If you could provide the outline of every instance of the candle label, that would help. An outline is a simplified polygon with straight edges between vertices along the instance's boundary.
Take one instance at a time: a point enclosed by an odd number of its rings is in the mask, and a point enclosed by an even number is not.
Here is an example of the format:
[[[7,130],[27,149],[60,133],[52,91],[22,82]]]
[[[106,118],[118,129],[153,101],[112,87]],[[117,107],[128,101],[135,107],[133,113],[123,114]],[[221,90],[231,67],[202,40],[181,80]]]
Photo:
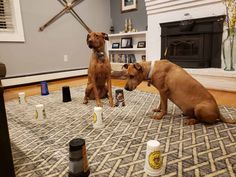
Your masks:
[[[149,156],[149,164],[151,168],[155,169],[159,169],[162,165],[162,160],[160,151],[154,151],[150,153]]]
[[[96,123],[97,121],[97,116],[95,112],[94,113],[93,118],[93,122]]]
[[[83,162],[83,171],[86,172],[88,171],[88,162],[86,152],[86,148],[85,144],[82,148],[82,152]]]
[[[38,111],[36,109],[35,113],[35,117],[37,120],[38,116]]]

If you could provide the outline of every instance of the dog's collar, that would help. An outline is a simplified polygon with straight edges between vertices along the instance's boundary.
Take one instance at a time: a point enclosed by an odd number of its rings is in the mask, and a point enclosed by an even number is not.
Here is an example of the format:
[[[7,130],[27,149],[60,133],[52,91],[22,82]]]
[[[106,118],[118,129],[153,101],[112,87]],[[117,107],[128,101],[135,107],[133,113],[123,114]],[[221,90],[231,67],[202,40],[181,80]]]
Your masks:
[[[152,85],[151,84],[151,79],[154,67],[155,61],[152,61],[151,64],[150,68],[147,79],[148,83],[148,86]]]
[[[102,52],[96,52],[96,55],[98,59],[103,60],[104,60],[105,56],[105,52],[101,51]]]

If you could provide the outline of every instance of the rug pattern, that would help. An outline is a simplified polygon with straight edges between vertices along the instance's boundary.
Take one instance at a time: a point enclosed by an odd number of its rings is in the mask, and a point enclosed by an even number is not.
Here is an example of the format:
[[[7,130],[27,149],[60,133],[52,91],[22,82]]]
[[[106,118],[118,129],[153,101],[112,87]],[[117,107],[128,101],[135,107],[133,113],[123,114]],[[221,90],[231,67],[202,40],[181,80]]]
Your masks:
[[[95,105],[95,101],[90,101],[88,105],[83,105],[84,87],[71,88],[72,102],[63,103],[61,91],[52,92],[47,96],[40,95],[27,97],[27,104],[21,106],[16,99],[6,102],[6,108],[13,154],[16,177],[57,177],[68,176],[68,144],[71,139],[76,138],[84,138],[86,141],[87,155],[89,163],[91,177],[125,177],[134,176],[139,177],[147,176],[144,171],[144,162],[146,150],[146,141],[154,139],[160,141],[163,160],[164,170],[163,176],[227,176],[234,177],[236,173],[236,125],[221,123],[220,122],[214,125],[206,125],[200,124],[188,126],[184,125],[184,119],[178,107],[169,102],[168,109],[169,114],[162,120],[154,120],[150,118],[152,111],[158,104],[159,100],[159,96],[155,94],[138,91],[129,92],[124,91],[126,106],[110,108],[107,99],[102,100],[103,104],[103,120],[106,126],[102,129],[93,129],[92,122],[93,108]],[[46,112],[47,118],[40,120],[34,118],[35,104],[44,104],[46,108]],[[229,118],[236,118],[236,109],[231,107],[221,106],[220,109],[223,115]]]

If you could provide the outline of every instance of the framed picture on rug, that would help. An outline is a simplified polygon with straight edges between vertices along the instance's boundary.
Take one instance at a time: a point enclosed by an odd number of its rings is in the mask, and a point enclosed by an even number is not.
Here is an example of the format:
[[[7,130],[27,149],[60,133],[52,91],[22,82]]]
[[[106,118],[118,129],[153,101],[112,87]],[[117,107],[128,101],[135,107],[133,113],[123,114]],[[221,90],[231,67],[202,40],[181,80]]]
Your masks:
[[[127,12],[130,11],[137,10],[137,0],[121,0],[121,13]]]

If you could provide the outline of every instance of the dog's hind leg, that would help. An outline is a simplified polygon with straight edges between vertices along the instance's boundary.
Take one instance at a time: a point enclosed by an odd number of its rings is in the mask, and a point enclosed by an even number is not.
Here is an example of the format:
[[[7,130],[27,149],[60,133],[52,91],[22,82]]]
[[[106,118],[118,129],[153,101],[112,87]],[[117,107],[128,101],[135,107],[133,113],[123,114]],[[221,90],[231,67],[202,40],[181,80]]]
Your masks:
[[[160,92],[160,104],[158,108],[157,107],[157,111],[160,107],[160,111],[159,115],[156,115],[152,117],[155,119],[162,119],[163,116],[167,114],[167,99],[168,101],[166,94],[167,93],[164,93]]]
[[[217,106],[211,103],[206,102],[204,103],[205,102],[201,103],[195,106],[194,111],[195,116],[198,121],[201,122],[211,124],[216,123],[219,118],[219,114],[220,116],[219,110]]]

